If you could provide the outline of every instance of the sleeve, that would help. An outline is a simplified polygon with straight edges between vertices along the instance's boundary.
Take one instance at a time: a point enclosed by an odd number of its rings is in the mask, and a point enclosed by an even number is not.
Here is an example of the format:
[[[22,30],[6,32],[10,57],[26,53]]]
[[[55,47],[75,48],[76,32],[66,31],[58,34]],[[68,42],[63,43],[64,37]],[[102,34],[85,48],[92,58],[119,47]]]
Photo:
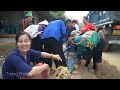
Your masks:
[[[94,30],[95,30],[96,27],[91,23],[89,25],[89,29]]]
[[[88,31],[87,26],[84,26],[83,24],[82,28],[81,32],[82,30],[82,34],[83,33]]]
[[[40,51],[35,51],[37,50],[30,49],[30,60],[33,61],[40,61],[41,53]]]
[[[10,61],[13,67],[15,68],[16,72],[18,78],[23,77],[21,76],[25,75],[32,70],[32,67],[23,61],[22,58],[15,55],[13,55]]]

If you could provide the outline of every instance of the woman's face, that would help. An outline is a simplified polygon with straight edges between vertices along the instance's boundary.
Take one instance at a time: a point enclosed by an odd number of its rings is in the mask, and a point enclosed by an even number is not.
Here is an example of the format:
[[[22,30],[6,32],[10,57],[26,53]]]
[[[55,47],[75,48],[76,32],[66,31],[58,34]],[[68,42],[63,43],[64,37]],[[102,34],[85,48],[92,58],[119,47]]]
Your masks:
[[[29,38],[26,34],[22,35],[21,35],[18,40],[17,45],[18,50],[22,53],[26,53],[30,48],[31,44],[31,42]]]
[[[84,17],[83,19],[83,23],[86,24],[88,22]]]
[[[67,27],[71,28],[70,27],[72,26],[72,22],[67,22]]]
[[[27,18],[30,23],[33,19],[33,17],[29,17]]]

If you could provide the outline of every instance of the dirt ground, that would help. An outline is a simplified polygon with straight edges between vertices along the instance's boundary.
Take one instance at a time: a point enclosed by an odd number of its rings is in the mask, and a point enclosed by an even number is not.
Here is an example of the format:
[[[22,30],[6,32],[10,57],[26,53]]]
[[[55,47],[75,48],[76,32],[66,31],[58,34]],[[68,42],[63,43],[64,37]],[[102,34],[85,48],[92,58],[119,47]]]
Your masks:
[[[82,75],[80,76],[81,75],[76,75],[72,74],[72,75],[74,78],[75,79],[120,79],[120,72],[115,65],[111,65],[111,64],[107,62],[108,61],[103,59],[103,63],[102,64],[103,68],[102,72],[103,71],[101,75],[97,75],[93,72],[88,70],[88,69],[86,66],[85,69]],[[9,39],[5,39],[6,41],[1,40],[1,39],[0,37],[0,42],[6,42],[7,40],[7,43],[0,43],[0,72],[1,70],[2,63],[4,59],[8,54],[15,46],[15,42],[14,39],[10,39],[9,41]],[[92,61],[89,67],[89,69],[92,69]],[[106,57],[105,59],[107,59]]]
[[[105,52],[104,51],[103,56],[106,61],[109,61],[110,64],[117,66],[118,70],[120,70],[120,45],[113,45],[112,51]]]

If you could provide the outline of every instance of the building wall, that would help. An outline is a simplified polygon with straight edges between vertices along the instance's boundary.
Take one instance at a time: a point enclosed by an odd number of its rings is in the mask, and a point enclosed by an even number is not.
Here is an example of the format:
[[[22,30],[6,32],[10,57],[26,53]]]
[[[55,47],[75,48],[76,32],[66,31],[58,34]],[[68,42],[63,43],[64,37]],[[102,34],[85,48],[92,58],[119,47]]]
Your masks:
[[[7,26],[11,28],[6,28],[10,30],[8,30],[5,30],[9,32],[10,31],[11,35],[12,33],[16,33],[18,30],[18,26],[19,22],[23,17],[24,19],[24,11],[0,11],[0,20],[3,19],[6,25],[9,25]],[[33,24],[37,24],[38,20],[38,16],[36,12],[34,11],[33,10],[34,20]],[[14,31],[10,29],[13,29],[15,30],[15,32],[11,32]],[[11,26],[10,27],[10,25],[11,25]],[[12,25],[12,28],[11,27]]]
[[[6,23],[15,25],[18,24],[18,23],[20,20],[21,19],[24,17],[24,11],[0,11],[0,19],[4,19],[4,20]]]

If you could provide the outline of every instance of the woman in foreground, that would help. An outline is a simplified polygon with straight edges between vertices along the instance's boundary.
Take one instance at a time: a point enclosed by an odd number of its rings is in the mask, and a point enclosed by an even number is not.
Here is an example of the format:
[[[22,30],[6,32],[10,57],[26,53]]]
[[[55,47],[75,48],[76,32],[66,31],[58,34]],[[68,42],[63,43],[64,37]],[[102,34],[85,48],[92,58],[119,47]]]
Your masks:
[[[59,55],[55,55],[44,52],[37,51],[30,49],[31,44],[31,40],[30,36],[26,33],[25,32],[21,32],[16,35],[16,48],[12,51],[10,53],[6,58],[3,64],[2,69],[2,75],[3,79],[44,79],[48,78],[49,74],[48,71],[49,73],[49,68],[48,64],[39,63],[36,65],[32,67],[31,65],[30,67],[30,61],[34,60],[38,61],[40,57],[45,58],[50,58],[54,60],[62,61]]]

